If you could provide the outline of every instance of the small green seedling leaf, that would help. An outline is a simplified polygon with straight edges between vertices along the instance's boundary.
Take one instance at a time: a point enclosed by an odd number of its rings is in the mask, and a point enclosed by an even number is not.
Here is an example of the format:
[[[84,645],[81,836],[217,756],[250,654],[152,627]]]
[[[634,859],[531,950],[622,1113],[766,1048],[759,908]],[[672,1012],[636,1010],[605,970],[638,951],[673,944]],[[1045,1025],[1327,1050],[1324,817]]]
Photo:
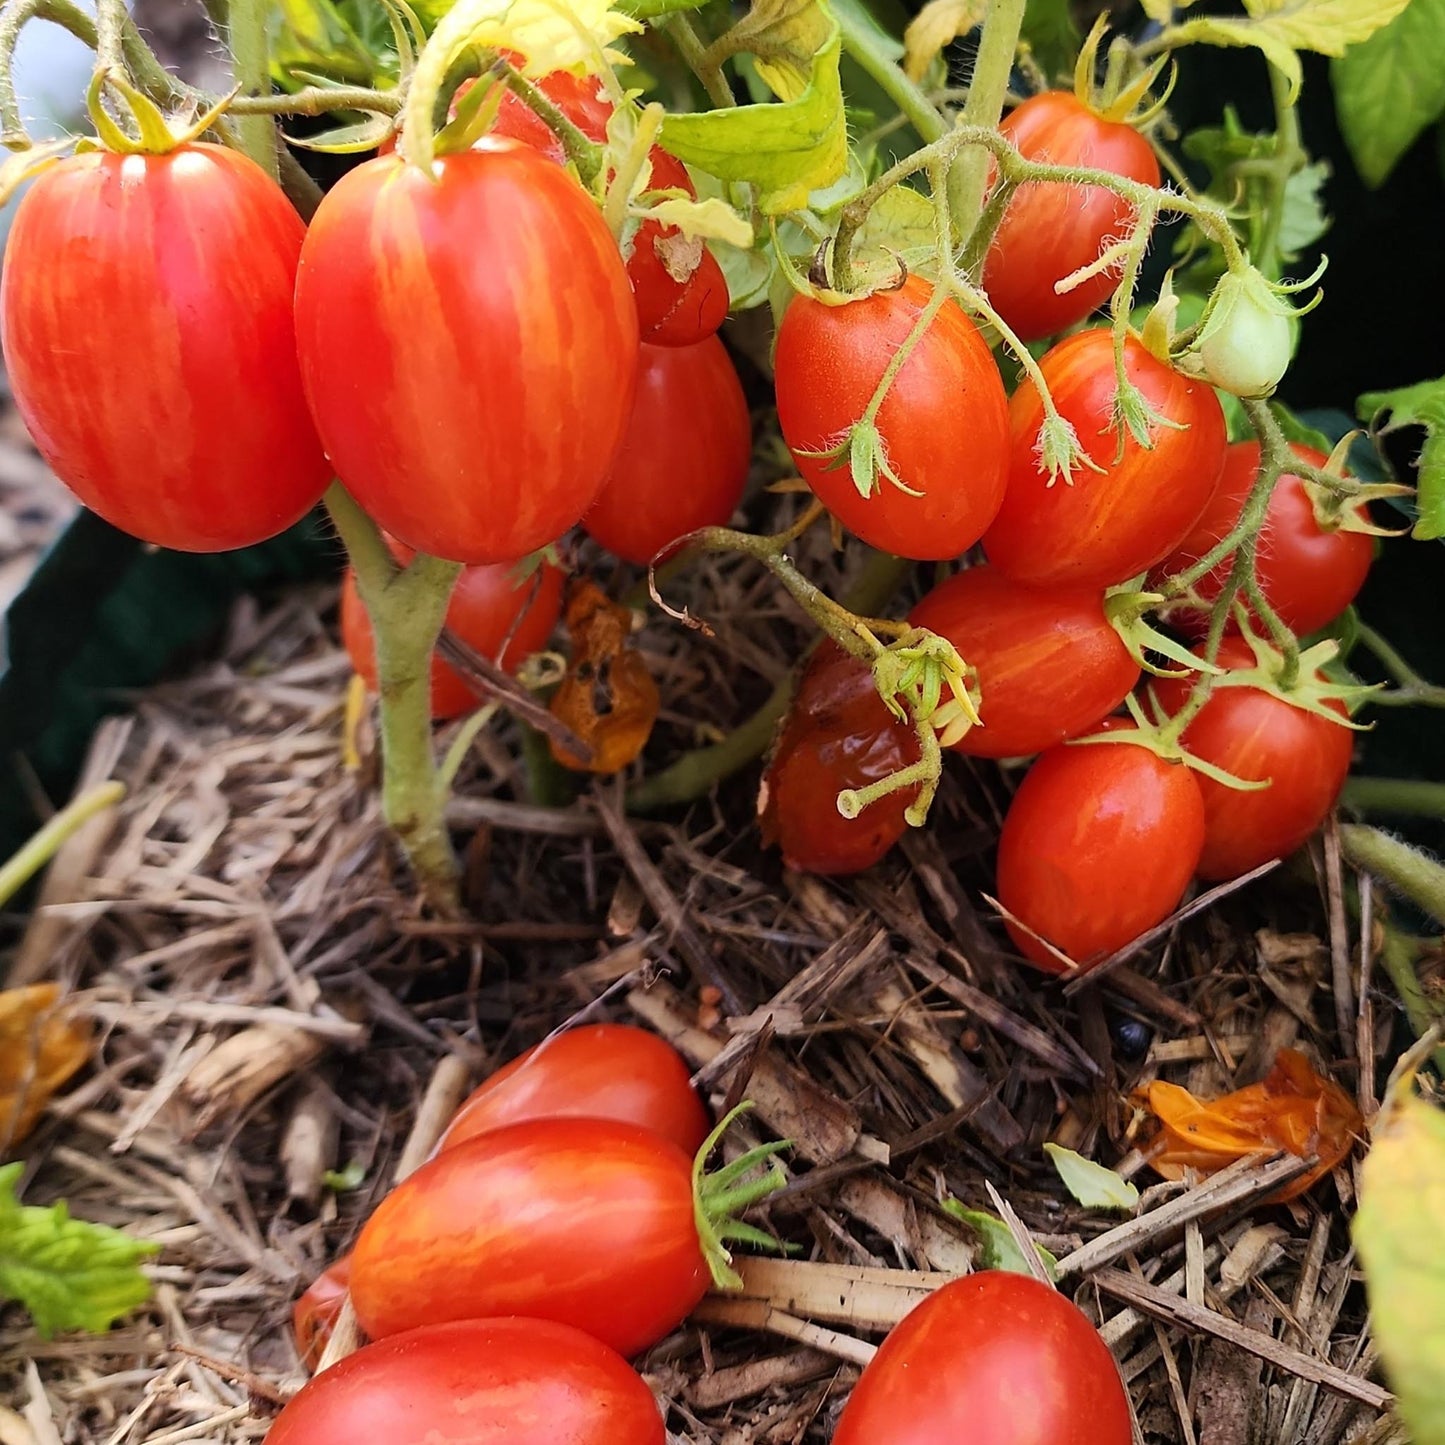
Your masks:
[[[1425,439],[1418,457],[1417,505],[1420,512],[1412,534],[1416,539],[1425,540],[1445,537],[1445,377],[1392,391],[1365,394],[1358,399],[1358,416],[1381,435],[1406,427],[1418,426],[1424,429]]]
[[[1043,1147],[1056,1168],[1062,1181],[1076,1201],[1085,1208],[1133,1211],[1140,1201],[1137,1188],[1114,1171],[1106,1168],[1073,1151],[1053,1143],[1045,1143]]]
[[[1034,1272],[1029,1266],[1007,1225],[1000,1219],[986,1212],[967,1209],[959,1200],[945,1199],[941,1202],[944,1210],[967,1225],[977,1238],[980,1248],[980,1262],[985,1269],[997,1269],[1032,1276]],[[1051,1282],[1057,1279],[1057,1258],[1041,1246],[1035,1246]]]
[[[322,1173],[322,1184],[329,1190],[335,1193],[343,1193],[353,1191],[361,1185],[365,1178],[365,1169],[361,1161],[352,1159],[342,1170],[327,1170]]]
[[[77,1329],[100,1333],[149,1298],[151,1283],[139,1267],[140,1260],[158,1252],[158,1246],[109,1227],[72,1219],[64,1202],[50,1207],[20,1205],[14,1192],[24,1167],[18,1162],[0,1168],[0,1298],[15,1300],[29,1311],[41,1336],[48,1338],[59,1331]]]

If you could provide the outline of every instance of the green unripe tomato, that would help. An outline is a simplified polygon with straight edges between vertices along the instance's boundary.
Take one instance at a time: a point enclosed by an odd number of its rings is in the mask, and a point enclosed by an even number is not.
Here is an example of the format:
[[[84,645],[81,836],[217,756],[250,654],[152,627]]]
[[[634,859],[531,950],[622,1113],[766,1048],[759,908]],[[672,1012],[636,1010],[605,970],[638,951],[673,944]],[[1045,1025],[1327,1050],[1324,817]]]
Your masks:
[[[1252,269],[1241,273],[1226,273],[1217,285],[1204,326],[1188,354],[1191,367],[1218,388],[1243,398],[1263,397],[1272,393],[1287,370],[1294,351],[1296,330],[1292,310],[1271,290],[1263,275]]]

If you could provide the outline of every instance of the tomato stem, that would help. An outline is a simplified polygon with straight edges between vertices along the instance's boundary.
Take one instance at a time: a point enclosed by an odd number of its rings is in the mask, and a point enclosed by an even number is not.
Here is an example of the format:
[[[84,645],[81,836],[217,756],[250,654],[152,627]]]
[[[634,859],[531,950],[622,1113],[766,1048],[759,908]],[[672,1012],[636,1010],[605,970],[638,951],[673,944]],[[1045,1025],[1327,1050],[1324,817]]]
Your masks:
[[[1357,623],[1355,640],[1369,651],[1385,669],[1397,686],[1375,694],[1373,701],[1380,705],[1445,707],[1445,687],[1431,683],[1417,673],[1397,650],[1376,630],[1363,623]]]
[[[389,116],[398,114],[402,105],[402,98],[395,91],[383,91],[361,86],[317,87],[304,88],[293,93],[239,96],[228,107],[229,113],[239,117],[284,115],[319,116],[337,111],[356,110]]]
[[[119,803],[125,796],[126,788],[121,782],[109,781],[92,787],[51,818],[9,859],[0,868],[0,906],[4,906],[24,884],[47,864],[61,845],[94,817]]]
[[[661,21],[662,27],[673,41],[684,60],[703,85],[715,108],[733,108],[736,104],[731,89],[719,65],[710,60],[710,49],[699,35],[690,15],[680,12],[676,12]]]
[[[1445,923],[1445,866],[1393,836],[1366,825],[1348,824],[1339,828],[1341,847],[1345,856],[1355,867],[1382,880],[1436,920]]]
[[[905,75],[879,43],[879,33],[869,19],[859,18],[848,8],[840,7],[833,12],[839,26],[844,52],[889,96],[926,146],[938,141],[948,133],[948,122],[924,92]]]
[[[1269,191],[1258,252],[1255,261],[1257,268],[1270,280],[1280,280],[1280,239],[1289,180],[1308,160],[1302,145],[1299,120],[1288,79],[1278,67],[1271,62],[1267,65],[1276,117],[1276,149],[1268,163]]]
[[[272,88],[269,67],[268,0],[230,0],[227,24],[227,35],[236,80],[246,97],[268,96]],[[274,178],[279,175],[275,122],[269,115],[238,113],[237,128],[240,149]],[[113,0],[101,0],[102,11]]]

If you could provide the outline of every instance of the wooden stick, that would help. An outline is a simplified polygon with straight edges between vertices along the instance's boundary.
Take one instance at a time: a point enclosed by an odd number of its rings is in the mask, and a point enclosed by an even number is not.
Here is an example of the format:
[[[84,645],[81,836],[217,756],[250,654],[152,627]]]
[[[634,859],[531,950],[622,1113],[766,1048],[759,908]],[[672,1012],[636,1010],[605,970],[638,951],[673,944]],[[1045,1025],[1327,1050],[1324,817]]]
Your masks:
[[[725,1299],[709,1295],[694,1311],[691,1318],[701,1322],[768,1331],[794,1340],[859,1366],[866,1366],[877,1352],[877,1346],[796,1318],[757,1300]]]

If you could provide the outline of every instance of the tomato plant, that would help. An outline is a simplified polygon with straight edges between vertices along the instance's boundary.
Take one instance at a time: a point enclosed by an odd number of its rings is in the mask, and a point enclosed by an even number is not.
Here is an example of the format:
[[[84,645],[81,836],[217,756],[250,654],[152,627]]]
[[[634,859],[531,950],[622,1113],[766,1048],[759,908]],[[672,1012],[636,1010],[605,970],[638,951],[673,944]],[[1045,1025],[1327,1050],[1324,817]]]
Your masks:
[[[792,300],[777,334],[775,361],[778,418],[786,442],[813,492],[846,528],[875,547],[921,561],[955,557],[977,542],[997,513],[1004,494],[1009,450],[1007,404],[998,370],[974,323],[951,301],[943,306],[897,374],[875,415],[880,465],[874,475],[858,476],[850,459],[849,437],[867,412],[890,361],[908,337],[931,295],[929,283],[915,276],[899,288],[831,306],[805,296]]]
[[[326,196],[307,232],[296,289],[297,342],[309,401],[330,458],[349,491],[383,528],[419,551],[468,563],[511,562],[556,539],[579,520],[606,480],[624,433],[634,391],[638,342],[636,316],[618,251],[594,203],[571,176],[523,145],[494,139],[437,161],[435,178],[393,156],[371,160],[348,172]]]
[[[1133,206],[1116,194],[1096,186],[1024,184],[1009,202],[986,257],[983,284],[996,311],[1024,341],[1052,336],[1082,320],[1108,300],[1120,283],[1117,265],[1060,294],[1054,284],[1098,259],[1104,248],[1125,234],[1134,216]],[[1046,91],[1026,99],[1005,117],[999,129],[1026,156],[1060,164],[1102,169],[1155,186],[1160,182],[1159,166],[1150,142],[1131,125],[1101,116],[1067,91]]]
[[[1350,526],[1369,525],[1362,508],[1350,507],[1333,516],[1299,476],[1286,472],[1280,476],[1271,494],[1258,542],[1256,573],[1264,597],[1289,628],[1301,636],[1319,630],[1340,615],[1359,593],[1373,560],[1374,542],[1369,535]],[[1182,572],[1204,557],[1236,527],[1259,470],[1262,451],[1258,442],[1242,442],[1229,446],[1221,478],[1204,512],[1177,549],[1159,568],[1161,577]],[[1196,582],[1194,590],[1201,602],[1210,605],[1220,594],[1233,561],[1229,558]],[[1291,449],[1304,462],[1322,467],[1328,459],[1313,448],[1293,443]],[[1180,619],[1197,628],[1203,622],[1197,613]],[[1227,624],[1237,631],[1236,619]]]
[[[1058,745],[1038,758],[1013,796],[1000,833],[997,868],[998,899],[1013,921],[1006,920],[1010,936],[1026,958],[1048,972],[1063,973],[1067,967],[1040,942],[1041,937],[1085,970],[1165,918],[1178,903],[1198,865],[1205,838],[1205,808],[1193,770],[1128,741],[1128,727],[1114,729],[1120,741]]]
[[[293,1331],[303,1365],[313,1369],[319,1361],[332,1334],[350,1287],[351,1256],[347,1253],[319,1274],[297,1300],[293,1308]]]
[[[446,626],[478,653],[513,671],[530,655],[545,648],[560,616],[564,578],[561,570],[544,560],[530,576],[518,579],[514,565],[496,564],[465,567],[448,603]],[[358,592],[354,571],[348,569],[343,581],[340,606],[341,634],[353,667],[373,693],[378,687],[374,642],[369,619]],[[473,690],[449,664],[434,654],[431,664],[431,709],[433,718],[444,721],[474,710],[480,702]]]
[[[1041,361],[1041,370],[1061,416],[1073,426],[1092,466],[1081,465],[1069,479],[1051,479],[1041,460],[1039,444],[1045,413],[1036,387],[1026,379],[1010,400],[1011,458],[1006,494],[996,520],[982,539],[990,562],[1008,577],[1031,586],[1110,586],[1139,575],[1169,554],[1197,522],[1215,489],[1225,461],[1226,435],[1223,413],[1213,389],[1161,362],[1132,336],[1124,345],[1125,373],[1160,420],[1149,425],[1150,447],[1118,431],[1113,337],[1106,329],[1080,331],[1052,348]]]
[[[641,1378],[613,1351],[576,1329],[537,1319],[505,1318],[434,1324],[369,1345],[318,1375],[287,1404],[265,1437],[270,1445],[353,1445],[360,1438],[393,1445],[665,1445],[665,1427],[651,1392]]]
[[[635,402],[623,443],[609,478],[583,520],[584,529],[605,548],[624,559],[643,566],[671,542],[703,526],[727,523],[741,498],[751,456],[751,426],[744,392],[722,342],[712,336],[691,346],[642,346]]]
[[[1344,706],[1334,699],[1323,704],[1331,715],[1314,712],[1262,687],[1232,684],[1229,674],[1215,683],[1201,711],[1189,723],[1181,738],[1190,753],[1243,780],[1269,782],[1265,789],[1243,791],[1202,776],[1198,780],[1204,803],[1205,837],[1197,872],[1210,882],[1238,876],[1271,859],[1293,853],[1319,827],[1339,796],[1351,763],[1354,741]],[[1254,653],[1241,638],[1226,638],[1216,660],[1236,677],[1253,675],[1256,665]],[[1166,713],[1178,712],[1191,692],[1193,679],[1157,679],[1155,692]],[[1319,677],[1303,679],[1306,692]]]
[[[479,1316],[522,1314],[576,1326],[627,1356],[638,1353],[674,1328],[700,1300],[711,1279],[695,1221],[691,1160],[674,1143],[638,1125],[597,1118],[547,1118],[521,1122],[474,1137],[433,1158],[382,1202],[362,1231],[353,1254],[352,1297],[360,1324],[373,1339],[389,1336],[432,1322]]]
[[[952,1280],[924,1299],[890,1333],[860,1377],[838,1423],[832,1445],[1012,1445],[1128,1445],[1133,1438],[1130,1411],[1118,1369],[1098,1333],[1076,1306],[1050,1287],[1022,1274],[991,1270]]]
[[[0,297],[0,327],[8,376],[20,414],[47,463],[84,504],[116,526],[157,545],[193,552],[222,551],[263,541],[298,521],[318,500],[332,475],[306,407],[296,360],[292,297],[305,227],[276,184],[247,157],[214,144],[183,144],[165,154],[123,155],[97,151],[61,160],[39,175],[21,201],[8,240]]]
[[[800,871],[835,875],[859,872],[877,863],[900,838],[907,825],[904,814],[917,789],[895,792],[865,808],[855,819],[844,818],[837,807],[838,792],[875,783],[917,760],[920,746],[914,729],[891,714],[879,696],[869,665],[830,641],[823,644],[807,668],[767,771],[760,805],[764,844],[781,846],[785,864]]]
[[[701,1147],[710,1129],[707,1111],[691,1083],[689,1068],[674,1048],[652,1033],[627,1025],[603,1024],[573,1027],[528,1050],[492,1074],[466,1100],[441,1139],[439,1152],[494,1129],[532,1119],[571,1116],[611,1119],[634,1124],[657,1133],[691,1156]]]
[[[909,621],[948,638],[977,673],[982,698],[981,723],[953,745],[959,752],[974,756],[1004,758],[1026,756],[1090,730],[1118,707],[1138,680],[1141,670],[1105,613],[1103,592],[1096,588],[1030,589],[987,565],[969,568],[935,587],[912,610]]]

